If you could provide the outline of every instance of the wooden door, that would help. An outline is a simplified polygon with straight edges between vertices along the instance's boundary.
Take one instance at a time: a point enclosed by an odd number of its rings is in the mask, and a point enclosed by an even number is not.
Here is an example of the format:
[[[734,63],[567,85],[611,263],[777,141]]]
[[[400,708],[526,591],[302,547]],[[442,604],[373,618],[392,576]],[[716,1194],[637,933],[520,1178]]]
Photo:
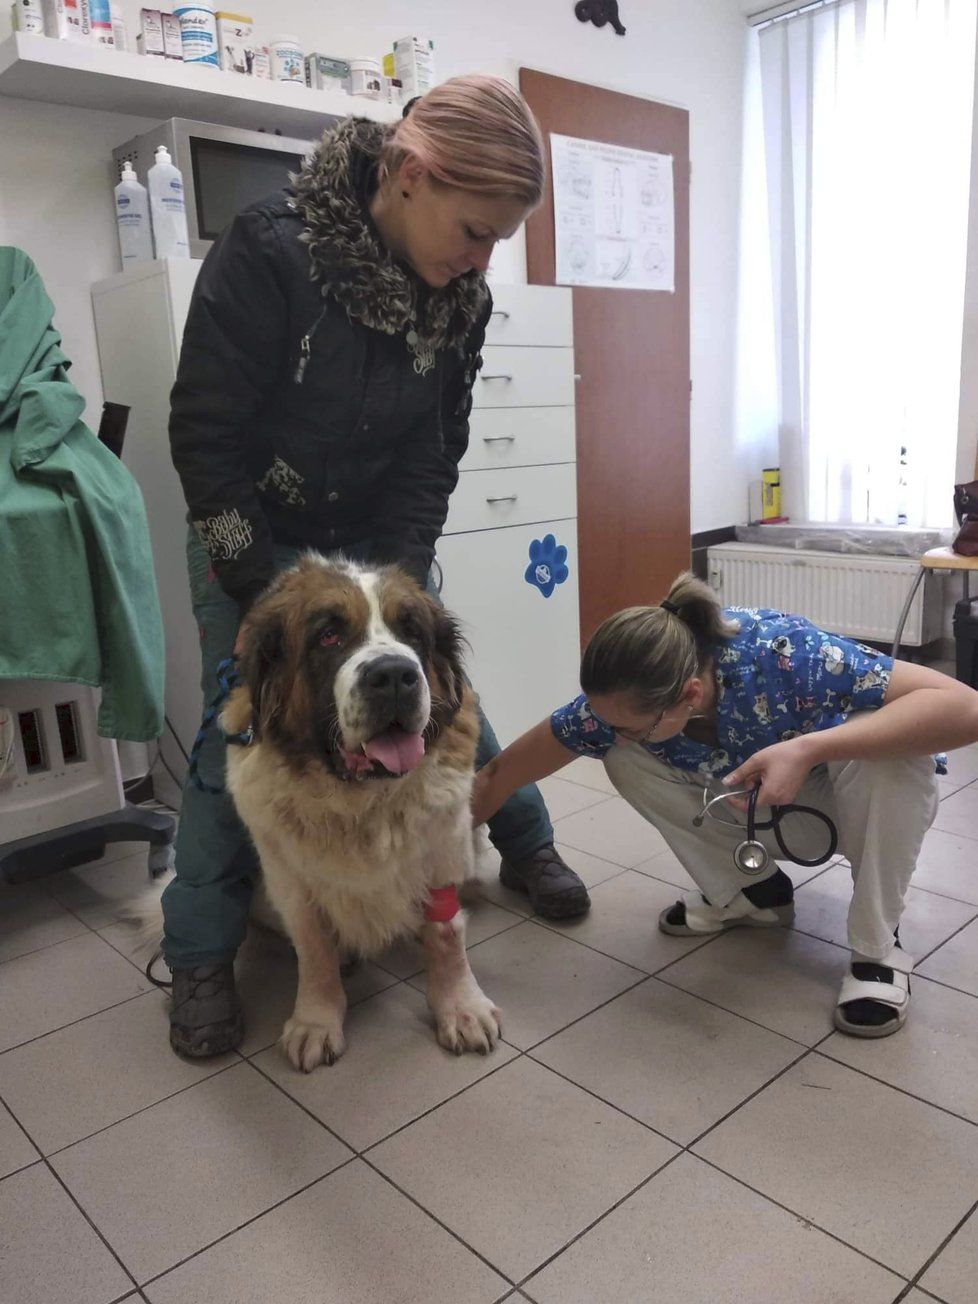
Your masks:
[[[520,87],[538,119],[549,147],[550,132],[672,155],[675,198],[675,292],[573,287],[573,312],[577,385],[578,539],[582,643],[605,617],[624,606],[659,601],[676,574],[690,565],[689,494],[689,171],[688,114],[685,110],[521,68]],[[554,208],[550,181],[543,203],[527,224],[527,279],[534,284],[555,285]]]

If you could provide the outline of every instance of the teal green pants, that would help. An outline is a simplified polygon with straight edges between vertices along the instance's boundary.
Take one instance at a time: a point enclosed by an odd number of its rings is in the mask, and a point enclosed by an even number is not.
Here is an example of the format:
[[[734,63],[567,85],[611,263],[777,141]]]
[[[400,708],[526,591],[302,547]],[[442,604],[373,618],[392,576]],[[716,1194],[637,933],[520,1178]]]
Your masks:
[[[184,786],[176,849],[176,875],[163,894],[165,958],[170,966],[187,967],[231,961],[245,933],[257,863],[256,854],[227,793],[203,791],[189,779]],[[231,654],[239,625],[238,605],[225,594],[212,575],[207,555],[191,532],[187,548],[191,595],[201,639],[203,707],[211,705],[219,692],[215,668]],[[513,795],[489,823],[489,837],[504,858],[517,861],[553,841],[553,829],[542,797],[535,786],[527,786]],[[204,785],[224,789],[225,742],[216,723],[208,732],[199,757],[198,774]],[[482,766],[501,749],[480,708],[477,765]],[[283,569],[295,561],[296,549],[276,548],[276,564]]]

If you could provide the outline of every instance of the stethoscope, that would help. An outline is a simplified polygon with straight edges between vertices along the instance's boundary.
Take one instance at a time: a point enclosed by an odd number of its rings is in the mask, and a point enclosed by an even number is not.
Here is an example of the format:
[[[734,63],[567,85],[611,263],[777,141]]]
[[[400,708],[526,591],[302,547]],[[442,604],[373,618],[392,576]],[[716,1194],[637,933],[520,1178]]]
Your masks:
[[[770,856],[766,848],[756,837],[757,830],[771,830],[785,859],[804,867],[816,867],[825,863],[835,855],[838,848],[838,831],[832,819],[822,811],[811,807],[795,804],[771,807],[771,818],[765,822],[756,820],[756,809],[759,787],[722,793],[710,799],[709,788],[704,788],[702,809],[692,820],[694,827],[700,828],[713,806],[732,797],[748,797],[746,839],[740,842],[734,852],[734,861],[738,869],[748,875],[756,875],[764,872],[770,864]],[[808,860],[792,853],[786,844],[780,825],[785,816],[799,813],[809,815],[821,821],[827,828],[829,835],[828,849],[819,857]]]

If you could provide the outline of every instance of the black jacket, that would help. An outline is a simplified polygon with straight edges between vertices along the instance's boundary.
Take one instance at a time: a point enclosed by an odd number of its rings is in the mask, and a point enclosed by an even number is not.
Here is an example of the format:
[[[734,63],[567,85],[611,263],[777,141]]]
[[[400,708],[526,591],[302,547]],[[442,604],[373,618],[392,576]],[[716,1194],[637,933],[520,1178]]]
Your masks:
[[[468,414],[492,299],[481,276],[473,272],[440,291],[431,291],[386,252],[367,214],[383,127],[352,118],[329,134],[289,190],[240,213],[210,250],[196,283],[171,400],[170,445],[194,525],[224,590],[245,608],[273,577],[273,543],[310,547],[375,562],[399,561],[421,580],[429,569],[468,440]]]

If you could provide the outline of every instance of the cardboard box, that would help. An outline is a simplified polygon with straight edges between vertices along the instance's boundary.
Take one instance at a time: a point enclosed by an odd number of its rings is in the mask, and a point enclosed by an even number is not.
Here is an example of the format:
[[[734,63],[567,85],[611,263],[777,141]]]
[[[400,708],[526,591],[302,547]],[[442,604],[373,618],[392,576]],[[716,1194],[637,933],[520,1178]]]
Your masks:
[[[165,57],[165,46],[161,11],[152,9],[142,8],[140,12],[140,21],[141,29],[136,39],[137,53],[158,57]]]
[[[182,40],[179,19],[170,13],[161,12],[165,58],[183,61],[183,53]]]
[[[403,95],[405,102],[418,95],[423,95],[435,85],[434,47],[433,41],[415,37],[407,37],[394,42],[395,77],[402,83]]]
[[[221,69],[247,75],[253,71],[254,58],[253,20],[248,16],[219,10],[216,14],[217,38]]]
[[[350,69],[348,61],[316,53],[312,53],[305,58],[305,77],[307,87],[318,90],[341,90],[349,92],[350,86]]]

